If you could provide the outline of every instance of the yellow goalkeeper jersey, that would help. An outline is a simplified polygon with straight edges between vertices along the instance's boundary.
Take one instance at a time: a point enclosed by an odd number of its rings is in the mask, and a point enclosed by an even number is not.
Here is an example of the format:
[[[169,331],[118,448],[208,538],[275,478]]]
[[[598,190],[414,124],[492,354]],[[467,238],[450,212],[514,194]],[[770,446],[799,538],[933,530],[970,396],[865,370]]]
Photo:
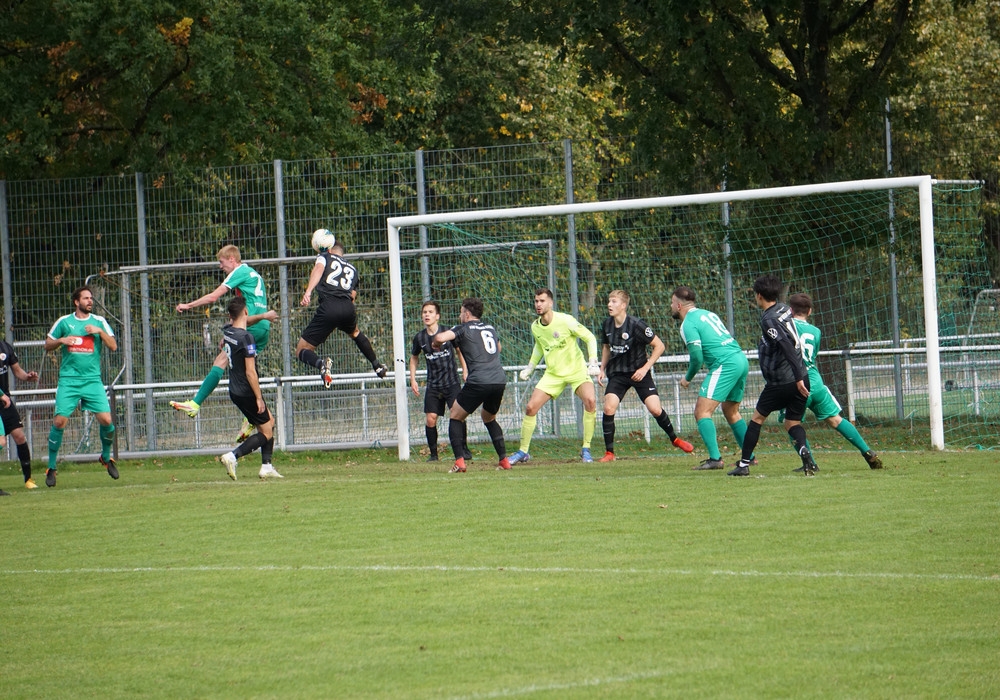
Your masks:
[[[535,343],[529,363],[536,366],[543,357],[547,368],[546,373],[566,377],[575,375],[586,368],[586,361],[577,340],[583,340],[587,346],[588,359],[598,361],[596,336],[570,314],[553,312],[552,322],[545,326],[538,317],[532,324],[531,330]]]

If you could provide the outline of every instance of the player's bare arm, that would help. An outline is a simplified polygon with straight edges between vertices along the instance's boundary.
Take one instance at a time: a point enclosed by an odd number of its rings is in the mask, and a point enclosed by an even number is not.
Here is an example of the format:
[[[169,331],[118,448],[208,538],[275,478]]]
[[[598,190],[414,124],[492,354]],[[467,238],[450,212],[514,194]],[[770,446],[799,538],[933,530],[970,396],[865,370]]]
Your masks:
[[[300,306],[304,307],[309,305],[311,301],[311,297],[312,293],[320,281],[326,266],[322,260],[319,260],[314,266],[310,274],[306,289],[300,301]]]
[[[179,313],[203,306],[215,303],[223,296],[231,290],[224,284],[220,284],[215,290],[189,303],[181,303],[176,306],[176,311]]]

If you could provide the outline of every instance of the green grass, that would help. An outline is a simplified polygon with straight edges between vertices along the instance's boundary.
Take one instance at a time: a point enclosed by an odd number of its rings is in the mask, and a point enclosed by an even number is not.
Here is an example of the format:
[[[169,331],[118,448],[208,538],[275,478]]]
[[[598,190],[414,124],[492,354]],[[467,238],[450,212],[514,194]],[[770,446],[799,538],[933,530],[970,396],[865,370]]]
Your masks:
[[[797,461],[791,452],[764,454],[751,479],[690,471],[697,459],[677,453],[649,457],[627,442],[617,463],[584,465],[566,459],[573,446],[538,443],[534,462],[505,474],[494,471],[495,455],[481,448],[467,475],[443,474],[449,462],[399,464],[392,451],[276,454],[283,482],[258,482],[256,455],[240,463],[241,481],[229,482],[220,464],[204,459],[122,461],[117,483],[92,464],[62,464],[57,488],[25,492],[14,462],[0,467],[0,485],[14,495],[0,500],[2,619],[0,626],[0,698],[70,697],[547,698],[721,697],[996,697],[1000,692],[1000,531],[997,520],[1000,486],[995,463],[984,453],[883,452],[887,470],[871,472],[855,452],[817,452],[821,472],[811,479],[790,474]]]

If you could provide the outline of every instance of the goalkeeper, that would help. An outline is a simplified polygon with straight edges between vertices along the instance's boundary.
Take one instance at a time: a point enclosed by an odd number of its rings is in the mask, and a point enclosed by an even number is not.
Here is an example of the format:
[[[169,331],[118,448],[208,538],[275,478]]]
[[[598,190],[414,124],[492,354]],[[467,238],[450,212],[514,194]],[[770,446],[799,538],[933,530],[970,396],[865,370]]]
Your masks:
[[[546,369],[529,398],[522,423],[520,449],[510,457],[510,464],[530,462],[529,446],[537,421],[537,413],[550,399],[559,396],[568,384],[582,401],[584,410],[583,425],[582,462],[593,462],[590,447],[596,424],[596,391],[591,377],[599,373],[596,336],[570,314],[553,311],[554,298],[551,289],[543,288],[535,291],[534,306],[538,318],[530,325],[535,344],[528,365],[520,374],[521,380],[527,380],[540,360],[545,359]],[[583,340],[587,346],[589,365],[584,359],[577,340]]]

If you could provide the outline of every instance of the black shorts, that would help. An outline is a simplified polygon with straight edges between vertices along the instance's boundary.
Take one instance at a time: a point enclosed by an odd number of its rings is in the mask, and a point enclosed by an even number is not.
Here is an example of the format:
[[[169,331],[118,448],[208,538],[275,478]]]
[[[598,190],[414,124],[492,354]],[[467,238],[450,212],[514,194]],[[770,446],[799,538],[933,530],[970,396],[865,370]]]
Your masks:
[[[319,306],[306,328],[302,331],[301,338],[308,343],[316,347],[323,343],[334,330],[340,330],[349,335],[353,333],[357,326],[356,308],[352,300],[333,297],[320,300]]]
[[[5,434],[10,435],[13,430],[23,427],[19,413],[13,400],[11,400],[11,405],[5,408],[0,408],[0,419],[2,422]]]
[[[618,397],[619,401],[623,399],[629,388],[633,388],[639,397],[644,402],[649,396],[659,396],[651,372],[647,372],[643,379],[637,382],[631,379],[631,374],[623,373],[616,373],[608,377],[607,385],[605,389],[605,394],[612,394]]]
[[[504,394],[506,384],[480,384],[472,385],[466,384],[459,392],[455,400],[462,409],[471,414],[481,405],[486,412],[493,414],[498,413]]]
[[[437,388],[427,387],[425,391],[423,408],[425,414],[445,415],[445,409],[451,407],[455,400],[459,392],[459,388],[458,383],[442,388]]]
[[[252,425],[257,426],[263,425],[271,420],[271,415],[265,403],[265,407],[263,413],[257,413],[257,402],[255,397],[251,395],[247,396],[238,396],[230,394],[231,400]]]
[[[795,383],[777,385],[773,384],[766,384],[759,397],[755,408],[757,412],[766,417],[772,412],[785,409],[785,420],[801,421],[805,414],[807,397],[801,396]],[[808,389],[809,383],[807,378],[805,382]]]

